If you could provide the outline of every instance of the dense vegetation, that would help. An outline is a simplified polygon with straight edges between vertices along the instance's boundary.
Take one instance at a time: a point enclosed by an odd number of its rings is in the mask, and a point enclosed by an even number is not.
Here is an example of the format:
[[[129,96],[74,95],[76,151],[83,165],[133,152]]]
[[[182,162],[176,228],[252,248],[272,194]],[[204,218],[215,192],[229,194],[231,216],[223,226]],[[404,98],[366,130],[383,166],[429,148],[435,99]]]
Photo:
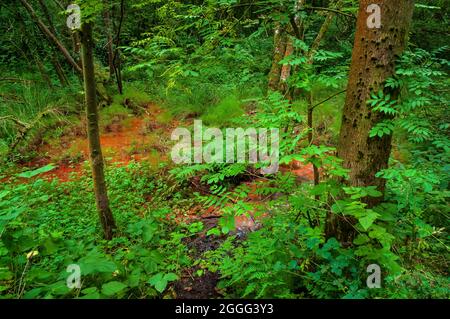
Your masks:
[[[444,0],[395,0],[395,14],[390,7],[394,1],[372,0],[381,5],[381,31],[366,30],[366,1],[340,0],[191,0],[81,1],[3,0],[0,5],[0,71],[0,298],[439,298],[449,298],[449,182],[450,168],[449,113],[448,9]],[[192,129],[194,120],[203,120],[203,128],[279,128],[279,172],[265,175],[259,171],[263,163],[207,163],[175,164],[171,158],[171,134],[178,126]],[[381,268],[381,289],[371,289],[367,284],[369,264]],[[81,28],[69,29],[66,19],[77,11],[65,10],[70,3],[81,6]],[[79,265],[82,287],[67,286],[68,265]],[[358,70],[360,59],[366,63]]]

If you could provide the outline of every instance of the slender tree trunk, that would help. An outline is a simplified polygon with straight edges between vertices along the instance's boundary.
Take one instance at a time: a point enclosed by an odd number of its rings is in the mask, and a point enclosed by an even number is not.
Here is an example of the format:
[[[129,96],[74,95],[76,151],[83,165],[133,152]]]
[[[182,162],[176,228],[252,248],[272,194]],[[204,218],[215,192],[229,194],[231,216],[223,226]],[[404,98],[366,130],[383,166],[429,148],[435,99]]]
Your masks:
[[[82,53],[86,108],[86,112],[88,127],[88,135],[90,154],[91,166],[94,184],[97,208],[102,226],[104,231],[104,237],[108,240],[112,238],[114,229],[116,228],[114,219],[111,210],[110,210],[106,184],[104,174],[104,168],[102,152],[100,143],[100,139],[98,119],[98,113],[96,97],[96,86],[94,70],[93,49],[92,27],[89,23],[85,23],[82,27],[81,35],[82,45]]]
[[[286,96],[289,90],[288,83],[289,78],[291,74],[291,70],[292,68],[290,64],[286,64],[282,64],[281,69],[279,81],[279,88],[281,92]],[[293,42],[292,38],[287,35],[286,37],[286,41],[285,50],[283,58],[287,58],[293,54],[294,53],[294,49]]]
[[[122,95],[123,93],[123,84],[121,68],[121,64],[120,49],[118,48],[115,49],[115,55],[114,53],[115,58],[113,59],[114,63],[114,69],[116,77],[117,85],[118,89],[118,93]]]
[[[52,84],[51,79],[45,68],[44,64],[42,62],[40,57],[36,54],[34,54],[34,60],[38,68],[42,78],[46,83],[50,89],[53,89],[53,85]]]
[[[123,94],[123,85],[122,81],[121,64],[121,58],[119,46],[120,46],[120,39],[123,21],[125,13],[125,11],[124,0],[121,0],[120,5],[120,13],[119,24],[117,30],[116,40],[114,53],[113,58],[114,73],[115,73],[118,90],[119,94]]]
[[[50,31],[56,36],[57,36],[56,28],[55,28],[49,11],[43,0],[38,0],[38,1],[46,19],[49,26]]]
[[[51,43],[57,47],[59,51],[63,54],[69,64],[74,68],[77,73],[82,74],[82,68],[77,64],[68,51],[64,46],[57,38],[42,21],[38,16],[30,4],[25,0],[20,0],[22,4],[42,31],[47,37]]]
[[[103,14],[103,17],[105,29],[107,40],[107,45],[108,63],[109,67],[110,77],[113,77],[115,73],[114,70],[114,60],[113,43],[112,32],[111,27],[110,8],[107,3],[107,1],[104,1],[105,7]]]
[[[79,35],[77,32],[72,32],[72,36],[71,34],[72,40],[72,49],[75,54],[79,54],[81,45]]]
[[[56,73],[60,83],[63,86],[67,86],[68,84],[68,80],[61,65],[58,60],[58,59],[53,56],[50,56],[50,59],[52,63],[54,69]]]
[[[369,133],[376,124],[388,118],[385,114],[378,112],[373,112],[367,102],[370,97],[371,92],[376,92],[382,89],[387,93],[388,92],[384,87],[385,81],[395,73],[395,61],[402,53],[407,43],[408,33],[412,18],[414,6],[414,0],[378,0],[377,4],[381,7],[381,28],[369,28],[368,19],[372,13],[367,12],[368,5],[374,4],[372,0],[361,0],[358,17],[346,100],[344,108],[338,148],[338,156],[344,160],[343,166],[350,170],[348,185],[365,187],[372,185],[377,186],[380,191],[384,191],[385,185],[385,180],[375,177],[376,173],[387,167],[391,149],[392,135],[370,138]],[[351,223],[339,216],[329,213],[326,228],[327,237],[335,237],[342,241],[352,242],[353,232]],[[384,198],[369,198],[366,203],[371,207],[380,203]],[[392,96],[396,96],[398,92],[389,92]]]
[[[329,29],[333,20],[335,13],[333,12],[329,12],[326,17],[320,29],[308,51],[307,56],[307,64],[309,65],[309,69],[312,73],[314,71],[313,67],[314,59],[315,55],[321,44],[325,35]],[[307,115],[307,123],[309,130],[308,136],[308,140],[309,144],[313,143],[314,117],[313,116],[314,107],[313,104],[314,100],[313,95],[313,87],[307,93],[308,98]],[[320,181],[320,174],[319,170],[317,166],[313,164],[314,185],[318,185]],[[338,0],[332,7],[338,7],[342,5],[342,0]],[[316,196],[317,201],[320,196]]]
[[[314,133],[313,126],[313,92],[311,89],[308,93],[308,99],[307,120],[307,124],[309,129],[308,136],[308,141],[309,145],[313,144],[313,131]],[[320,181],[320,174],[319,170],[317,166],[313,164],[313,175],[314,185],[318,185]],[[319,200],[320,196],[315,196],[316,200]]]
[[[329,12],[326,17],[318,33],[309,50],[308,63],[312,64],[314,56],[320,45],[334,18],[336,14],[333,12]],[[337,0],[335,5],[330,8],[332,8],[336,7],[337,8],[341,6],[343,1],[339,0]]]
[[[68,85],[68,81],[63,69],[59,61],[58,57],[51,55],[50,54],[50,59],[54,68],[55,71],[62,86],[66,86]],[[43,0],[38,1],[46,19],[49,26],[50,31],[56,36],[57,36],[57,32],[52,20],[51,15],[46,5]]]
[[[269,90],[276,91],[279,89],[279,86],[282,66],[278,63],[283,59],[286,49],[286,35],[280,23],[276,21],[274,32],[274,50],[272,64],[268,79],[268,86]]]

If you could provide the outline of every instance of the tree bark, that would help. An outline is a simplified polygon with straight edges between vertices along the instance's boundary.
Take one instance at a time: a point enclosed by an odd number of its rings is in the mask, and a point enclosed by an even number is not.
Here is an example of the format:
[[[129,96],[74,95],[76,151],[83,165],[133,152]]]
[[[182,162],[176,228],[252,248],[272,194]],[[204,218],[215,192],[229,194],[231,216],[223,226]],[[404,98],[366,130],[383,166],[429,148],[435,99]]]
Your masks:
[[[289,63],[281,65],[281,69],[279,81],[279,90],[285,95],[287,94],[289,89],[288,85],[288,81],[291,74],[291,69],[292,69],[291,65]],[[294,53],[294,49],[292,37],[286,36],[286,41],[285,50],[283,58],[286,58],[290,56]]]
[[[73,51],[75,54],[79,54],[80,50],[80,41],[78,32],[72,32],[71,36],[72,40],[72,47]]]
[[[280,22],[276,22],[274,30],[274,50],[272,64],[268,79],[268,86],[269,90],[276,91],[279,89],[279,86],[282,66],[278,63],[283,59],[286,49],[286,35]]]
[[[376,124],[388,118],[385,114],[378,112],[373,112],[367,102],[370,97],[371,92],[377,92],[381,89],[388,93],[384,86],[386,79],[394,75],[396,59],[402,54],[407,43],[408,33],[412,18],[414,6],[414,0],[378,0],[377,4],[381,7],[381,28],[369,28],[367,21],[371,13],[367,11],[368,6],[372,4],[373,0],[361,0],[359,11],[346,99],[343,114],[338,147],[338,156],[344,160],[343,166],[350,170],[348,185],[354,186],[377,186],[380,191],[384,192],[385,186],[385,180],[375,177],[376,173],[387,167],[391,149],[392,135],[370,138],[369,133]],[[327,237],[335,237],[343,241],[352,241],[352,224],[347,220],[343,220],[342,216],[337,216],[330,213],[328,217],[326,228]],[[384,198],[371,198],[366,201],[370,208],[381,202]],[[399,92],[388,92],[395,97]]]
[[[94,184],[94,188],[97,208],[102,226],[104,231],[104,237],[108,240],[112,238],[115,227],[116,229],[114,218],[110,209],[104,173],[104,168],[102,152],[100,143],[100,139],[98,119],[98,113],[96,97],[96,88],[93,53],[93,48],[92,27],[88,22],[82,25],[81,37],[83,69],[86,106],[86,112],[88,128],[88,135],[91,166]]]
[[[111,28],[112,24],[111,25],[110,8],[105,0],[104,2],[105,8],[103,14],[104,25],[107,39],[107,47],[108,61],[110,77],[113,77],[115,73],[114,70],[114,60],[113,43],[112,32]]]

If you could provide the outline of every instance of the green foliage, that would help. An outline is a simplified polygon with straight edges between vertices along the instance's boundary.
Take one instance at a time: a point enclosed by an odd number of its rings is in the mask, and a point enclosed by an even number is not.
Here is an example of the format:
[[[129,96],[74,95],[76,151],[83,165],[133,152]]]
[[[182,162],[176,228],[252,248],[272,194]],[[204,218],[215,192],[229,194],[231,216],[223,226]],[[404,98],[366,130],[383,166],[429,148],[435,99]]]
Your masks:
[[[210,108],[202,117],[202,119],[206,125],[217,127],[217,125],[224,126],[228,125],[236,118],[241,116],[244,112],[242,108],[239,100],[234,96],[230,96],[221,101],[218,105]]]
[[[393,153],[389,166],[376,175],[387,182],[384,193],[374,187],[350,187],[346,183],[349,171],[341,166],[342,160],[335,156],[344,95],[335,95],[345,87],[352,48],[357,1],[345,0],[314,53],[310,51],[328,11],[306,0],[303,10],[295,10],[298,0],[268,0],[252,2],[233,0],[190,1],[164,0],[125,1],[119,49],[125,94],[116,95],[115,78],[108,73],[108,42],[103,11],[111,9],[112,35],[116,39],[119,1],[79,0],[84,20],[94,24],[96,75],[99,92],[114,95],[110,106],[99,100],[101,127],[124,123],[127,118],[141,115],[150,102],[162,104],[170,113],[155,115],[153,119],[168,129],[175,120],[181,124],[200,117],[206,125],[218,127],[275,128],[280,132],[280,162],[283,172],[262,176],[258,170],[266,163],[224,163],[150,167],[132,162],[123,167],[108,166],[106,174],[110,204],[119,228],[111,241],[102,240],[87,161],[80,176],[73,174],[69,182],[43,180],[62,163],[44,164],[39,168],[24,168],[14,160],[46,159],[47,154],[36,154],[37,145],[52,147],[52,141],[68,137],[67,124],[84,116],[81,83],[58,50],[44,39],[26,10],[11,1],[1,5],[0,25],[6,32],[0,36],[0,59],[3,74],[0,85],[0,156],[3,161],[0,169],[0,298],[172,298],[176,281],[183,282],[185,271],[202,277],[206,269],[220,275],[219,291],[227,298],[449,298],[448,254],[450,151],[449,137],[447,34],[448,11],[443,0],[424,0],[416,4],[409,48],[398,60],[396,75],[386,81],[382,90],[372,93],[368,103],[374,114],[386,118],[371,128],[369,139],[393,135]],[[294,53],[283,58],[278,64],[291,67],[286,92],[267,92],[267,75],[272,65],[274,25],[279,25],[293,42]],[[55,1],[47,4],[56,36],[78,62],[81,54],[72,49],[72,34],[66,31],[66,14]],[[342,218],[355,234],[354,240],[340,243],[334,238],[326,238],[326,224],[330,216]],[[367,288],[367,266],[376,263],[382,268],[382,289]],[[73,264],[81,266],[81,288],[67,288],[67,266]],[[197,252],[191,243],[223,242],[218,248]],[[320,180],[315,185],[307,173],[313,164],[320,172]],[[60,63],[69,85],[60,82],[53,59]],[[41,6],[31,1],[36,13],[47,24],[51,24]],[[308,107],[314,107],[312,133],[306,122]],[[383,204],[373,207],[366,205],[369,199],[384,196]],[[221,215],[212,227],[204,214]],[[238,226],[239,219],[253,222],[249,230]],[[302,20],[299,30],[292,30],[291,20]],[[256,146],[244,140],[247,156]],[[20,142],[13,155],[8,150],[20,138]]]
[[[207,252],[199,264],[204,268],[220,272],[222,280],[219,285],[230,297],[259,298],[359,298],[382,297],[399,298],[448,296],[448,292],[445,288],[447,280],[446,276],[435,272],[424,273],[419,270],[406,269],[404,250],[395,253],[393,247],[399,245],[404,239],[400,225],[411,221],[407,215],[399,221],[396,220],[397,214],[396,206],[387,204],[369,210],[360,200],[368,196],[381,196],[374,188],[345,188],[348,198],[336,201],[333,207],[335,213],[356,218],[359,222],[356,227],[359,233],[352,247],[343,248],[334,238],[325,241],[322,227],[312,227],[307,223],[307,219],[299,219],[298,211],[303,212],[309,207],[311,211],[322,211],[323,204],[313,199],[318,193],[306,189],[301,194],[302,203],[291,199],[290,206],[281,205],[284,201],[270,203],[270,218],[264,219],[262,228],[248,234],[244,242],[233,236],[228,238],[218,250]],[[368,289],[366,285],[367,266],[374,263],[379,264],[383,271],[382,289]],[[444,234],[439,234],[428,225],[416,219],[415,226],[423,238],[430,238],[432,233],[442,238]],[[429,245],[421,246],[420,252],[421,258],[430,259],[425,251],[431,249]],[[426,283],[423,289],[417,289],[420,278],[424,278]],[[437,285],[438,289],[431,289],[432,285]],[[324,216],[321,212],[319,217],[323,220]],[[409,289],[416,289],[413,295]],[[305,195],[311,198],[308,202]],[[436,252],[436,258],[440,255]]]
[[[130,164],[127,168],[112,168],[106,175],[110,185],[111,203],[113,211],[123,212],[117,216],[120,232],[112,241],[106,242],[100,238],[92,191],[92,183],[85,175],[76,181],[60,184],[56,181],[48,182],[38,179],[29,182],[18,187],[13,183],[2,184],[0,192],[1,201],[0,230],[0,262],[2,266],[0,274],[0,282],[3,297],[44,298],[111,298],[130,296],[137,298],[149,297],[154,298],[165,291],[169,283],[177,279],[177,275],[183,266],[187,266],[190,262],[181,239],[192,231],[177,226],[166,219],[168,210],[160,206],[142,208],[144,195],[154,191],[157,184],[142,173],[146,168],[136,164]],[[72,263],[80,266],[83,286],[79,289],[71,290],[66,287],[66,278],[70,275],[66,271],[66,267]]]
[[[47,128],[52,127],[63,120],[63,115],[72,113],[76,111],[76,103],[69,103],[69,99],[77,97],[73,89],[62,89],[58,91],[51,91],[39,85],[31,85],[32,79],[29,84],[23,86],[19,84],[9,84],[1,85],[2,94],[0,97],[2,99],[0,109],[0,139],[5,145],[10,146],[22,132],[27,131],[20,145],[27,145],[27,141],[32,140],[34,136],[43,131]]]
[[[448,139],[445,133],[445,126],[448,121],[448,111],[448,95],[445,89],[447,85],[447,75],[445,71],[449,64],[448,60],[438,57],[442,53],[448,51],[447,46],[430,52],[420,49],[408,51],[401,57],[396,72],[396,76],[386,81],[385,90],[395,89],[402,90],[399,98],[393,98],[390,94],[386,94],[381,90],[376,94],[372,93],[372,99],[368,101],[374,112],[380,112],[396,120],[387,120],[376,125],[372,130],[370,136],[377,136],[381,137],[385,134],[390,134],[395,130],[399,130],[410,141],[414,143],[424,143],[430,141],[439,141],[441,145],[448,148]],[[435,94],[440,91],[443,94]]]

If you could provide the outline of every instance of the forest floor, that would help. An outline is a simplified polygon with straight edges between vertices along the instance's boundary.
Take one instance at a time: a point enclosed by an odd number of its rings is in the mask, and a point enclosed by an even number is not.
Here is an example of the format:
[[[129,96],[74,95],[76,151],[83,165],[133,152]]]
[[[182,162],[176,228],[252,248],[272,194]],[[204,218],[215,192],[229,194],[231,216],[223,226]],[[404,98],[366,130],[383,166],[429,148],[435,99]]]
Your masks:
[[[138,115],[116,116],[100,124],[102,149],[106,164],[124,166],[128,165],[131,161],[142,162],[147,162],[156,167],[161,163],[170,161],[171,133],[176,127],[190,127],[193,120],[178,120],[171,117],[167,111],[153,103],[147,103],[143,111]],[[33,160],[20,164],[24,170],[33,170],[51,164],[56,167],[51,170],[34,177],[49,180],[57,179],[61,184],[77,178],[82,174],[89,157],[89,148],[86,133],[86,122],[82,119],[79,124],[67,129],[63,135],[46,141],[41,141],[35,148],[36,156]],[[187,212],[180,212],[178,220],[188,223],[196,221],[202,221],[205,230],[195,237],[191,237],[185,242],[192,254],[192,259],[197,259],[207,251],[217,249],[226,237],[206,236],[208,230],[217,226],[221,213],[216,207],[202,207],[196,206]],[[195,274],[199,266],[184,270],[180,279],[173,286],[175,297],[191,299],[220,297],[221,293],[217,289],[219,274],[206,271],[200,277]],[[288,165],[281,166],[280,170],[284,172],[290,172],[298,177],[302,181],[313,181],[313,170],[312,165],[304,165],[297,161]],[[237,233],[243,235],[259,227],[258,219],[250,213],[235,217],[235,225]],[[256,190],[265,179],[255,178],[249,181],[242,181],[249,187],[250,192],[246,200],[254,205],[262,205],[268,199],[256,194]],[[266,218],[266,215],[258,218]]]

